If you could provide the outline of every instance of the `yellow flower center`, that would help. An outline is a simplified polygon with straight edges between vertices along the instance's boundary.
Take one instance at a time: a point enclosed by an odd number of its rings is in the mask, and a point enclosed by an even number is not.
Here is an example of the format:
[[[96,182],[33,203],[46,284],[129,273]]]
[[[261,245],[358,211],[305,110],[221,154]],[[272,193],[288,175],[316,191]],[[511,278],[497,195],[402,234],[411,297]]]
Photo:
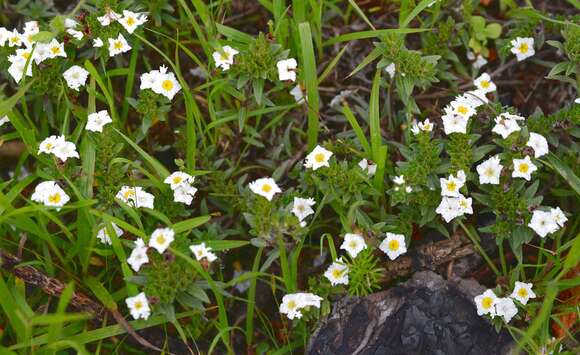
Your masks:
[[[175,176],[173,179],[173,183],[177,184],[181,182],[182,180],[183,179],[179,176]]]
[[[457,110],[458,110],[459,113],[463,115],[467,114],[468,110],[468,108],[467,107],[462,105],[463,106],[459,106]]]
[[[297,207],[298,211],[303,212],[305,209],[304,205],[298,205]]]
[[[457,184],[453,181],[449,181],[451,182],[447,182],[446,187],[447,185],[447,190],[451,191],[455,191],[457,187]]]
[[[9,40],[13,43],[18,43],[19,39],[19,37],[15,36],[13,37]]]
[[[143,307],[143,303],[141,301],[137,301],[134,305],[134,308],[138,310],[142,308]]]
[[[156,239],[157,243],[161,245],[165,244],[166,240],[166,239],[163,234],[160,234]]]
[[[490,85],[489,81],[485,80],[481,81],[481,87],[486,88],[488,88]]]
[[[527,163],[524,163],[520,164],[518,168],[519,172],[524,173],[524,174],[528,172],[529,170],[529,165]]]
[[[398,240],[391,240],[388,244],[388,246],[391,251],[395,251],[398,250],[400,245],[399,244]]]
[[[174,86],[173,82],[171,80],[165,79],[162,84],[162,88],[166,91],[170,91]]]
[[[132,17],[128,17],[127,20],[127,25],[129,26],[133,26],[135,23],[136,22],[134,18]]]
[[[482,300],[482,306],[484,309],[488,309],[492,307],[493,303],[493,299],[490,297],[484,297]]]
[[[24,59],[28,59],[30,57],[30,53],[29,52],[26,52],[22,53],[22,56]]]
[[[524,43],[520,44],[520,45],[518,49],[520,53],[524,54],[528,52],[529,48],[528,44],[527,43]]]
[[[460,207],[464,208],[465,210],[468,206],[466,200],[460,200],[459,203]]]
[[[262,191],[266,193],[270,192],[272,190],[272,186],[268,184],[264,184],[262,187]]]
[[[294,300],[290,300],[287,304],[288,309],[292,310],[296,308],[297,306],[296,302]]]
[[[229,57],[228,53],[224,52],[222,53],[220,53],[220,58],[222,61],[226,61],[230,58]]]
[[[79,79],[79,73],[76,72],[72,74],[72,78],[75,79]]]
[[[494,170],[491,168],[487,168],[485,172],[485,175],[488,177],[492,177],[494,174]]]
[[[520,288],[517,293],[519,296],[523,298],[528,296],[528,293],[526,289],[524,288]]]
[[[322,163],[325,159],[325,157],[323,153],[317,153],[315,156],[315,161],[319,163]]]
[[[125,191],[123,195],[125,199],[127,199],[131,198],[135,196],[135,192],[132,190],[128,190],[126,191]]]
[[[351,241],[349,244],[349,248],[354,249],[357,247],[357,242],[355,241]]]
[[[53,54],[55,55],[60,53],[60,48],[58,47],[51,47],[50,49]]]
[[[334,278],[338,278],[341,277],[342,273],[343,272],[339,269],[335,269],[332,271],[332,275]]]
[[[116,41],[114,44],[114,48],[118,50],[122,49],[123,45],[124,44],[120,41]]]
[[[50,194],[48,198],[49,202],[54,203],[58,203],[62,200],[61,199],[60,193],[57,192],[57,193],[51,195]]]

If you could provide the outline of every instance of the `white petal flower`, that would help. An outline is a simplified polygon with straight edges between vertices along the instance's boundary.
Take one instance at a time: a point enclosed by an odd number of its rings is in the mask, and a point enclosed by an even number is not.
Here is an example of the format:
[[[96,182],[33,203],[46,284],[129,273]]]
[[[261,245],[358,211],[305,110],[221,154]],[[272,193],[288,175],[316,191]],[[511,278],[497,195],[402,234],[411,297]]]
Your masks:
[[[532,291],[533,283],[525,283],[517,281],[515,283],[514,289],[510,297],[517,300],[524,305],[526,305],[530,298],[536,298],[536,294]]]
[[[73,19],[69,18],[66,18],[64,21],[64,27],[67,29],[74,28],[78,26],[78,22]]]
[[[292,212],[298,219],[299,221],[303,221],[308,215],[314,214],[314,210],[312,208],[316,203],[314,199],[310,198],[306,198],[294,197]]]
[[[539,134],[532,132],[530,132],[529,137],[529,139],[526,145],[534,149],[534,157],[537,158],[549,153],[549,147],[546,138]]]
[[[294,97],[296,103],[300,104],[305,102],[305,97],[300,85],[296,85],[293,89],[290,90],[290,94]]]
[[[149,259],[147,253],[148,248],[145,245],[144,241],[140,238],[138,238],[135,243],[135,246],[126,262],[131,266],[134,271],[138,272],[140,270],[141,266],[149,262]]]
[[[531,174],[537,170],[537,168],[531,161],[529,156],[527,156],[523,159],[513,159],[514,170],[512,173],[512,177],[519,177],[523,178],[528,181],[532,180],[531,179]]]
[[[66,81],[68,86],[72,89],[78,91],[80,87],[85,85],[89,74],[89,72],[79,66],[75,65],[63,72],[63,76]]]
[[[111,245],[112,241],[106,227],[104,227],[99,230],[97,234],[97,238],[100,242],[104,244]],[[110,223],[116,236],[119,237],[123,235],[124,231],[120,228],[114,223]]]
[[[195,180],[196,179],[192,176],[184,172],[178,171],[172,173],[172,174],[165,178],[164,183],[169,184],[172,190],[174,190],[180,186],[184,185],[188,185],[192,184]]]
[[[466,119],[468,119],[476,113],[476,111],[472,104],[472,100],[466,100],[464,97],[460,96],[453,101],[449,105],[446,112],[451,112],[452,114],[460,116]]]
[[[475,69],[479,69],[486,65],[488,63],[487,59],[482,56],[483,55],[478,54],[475,60],[472,64],[473,68]]]
[[[119,33],[118,37],[116,39],[110,38],[108,39],[109,45],[108,49],[110,57],[127,52],[131,50],[131,47],[126,40],[123,35]]]
[[[70,28],[66,30],[67,33],[77,40],[81,41],[84,36],[84,33],[81,31],[76,30],[71,28]]]
[[[102,39],[98,37],[99,38],[94,39],[93,42],[93,47],[98,48],[103,47],[104,43]]]
[[[456,197],[460,196],[459,190],[464,186],[465,182],[465,176],[462,170],[461,173],[458,172],[457,176],[449,175],[447,179],[443,178],[440,178],[441,194],[443,196]]]
[[[549,234],[556,232],[560,227],[551,212],[547,212],[539,210],[535,210],[529,223],[528,222],[528,227],[534,230],[541,238],[545,238]]]
[[[459,207],[458,213],[460,213],[460,215],[469,214],[473,214],[472,203],[472,198],[466,198],[465,196],[461,195],[460,195],[457,202]]]
[[[198,190],[194,187],[190,185],[184,184],[186,185],[181,185],[176,188],[173,190],[174,196],[174,202],[176,202],[183,203],[187,205],[191,205],[192,202],[194,197]]]
[[[334,153],[324,148],[319,145],[317,145],[310,154],[307,155],[304,165],[307,168],[312,168],[314,171],[322,167],[330,167],[329,161],[333,154]]]
[[[174,73],[168,72],[166,67],[162,66],[159,71],[159,74],[155,75],[155,80],[151,88],[155,93],[160,94],[166,97],[170,100],[181,90],[181,86],[178,81]]]
[[[396,72],[396,68],[395,63],[392,63],[385,67],[385,70],[389,75],[391,79],[394,78]]]
[[[476,90],[467,91],[461,96],[463,100],[470,104],[472,107],[476,108],[488,103],[490,101],[489,100],[486,95],[486,92],[480,89],[476,89]]]
[[[9,118],[7,117],[9,116],[2,116],[4,117],[0,118],[0,127],[1,127],[5,124],[10,122]]]
[[[461,208],[459,204],[459,198],[453,197],[443,197],[439,205],[436,210],[436,213],[440,214],[444,220],[448,223],[455,218],[463,214]]]
[[[349,269],[347,265],[343,262],[342,258],[339,258],[329,266],[327,270],[325,271],[324,275],[330,282],[333,287],[339,284],[348,285],[349,281],[348,275]]]
[[[205,258],[209,263],[214,262],[217,258],[217,257],[211,250],[213,249],[210,247],[206,247],[205,242],[200,243],[202,244],[192,245],[191,244],[190,249],[198,261],[200,261]]]
[[[366,242],[363,237],[357,234],[347,233],[344,238],[344,240],[340,248],[347,251],[352,258],[354,258],[363,250],[367,248]]]
[[[302,317],[301,309],[305,308],[312,307],[320,308],[320,303],[322,300],[322,298],[318,296],[311,293],[295,293],[293,294],[288,294],[283,297],[282,302],[280,306],[280,313],[286,314],[289,319],[300,318]]]
[[[213,52],[212,56],[214,60],[217,67],[222,69],[222,71],[226,71],[230,69],[230,68],[234,63],[234,57],[240,52],[228,45],[221,47],[221,50]]]
[[[479,175],[479,180],[480,184],[499,184],[501,172],[503,167],[500,163],[500,159],[498,156],[494,156],[485,161],[477,166],[476,169]]]
[[[23,35],[19,33],[15,28],[13,31],[8,34],[8,37],[7,42],[9,47],[18,47],[22,46],[23,42]]]
[[[144,191],[142,187],[137,186],[133,187],[127,186],[122,186],[120,190],[115,197],[125,203],[132,207],[141,208],[141,207],[153,209],[154,207],[154,196]]]
[[[52,154],[56,146],[65,142],[65,140],[64,136],[59,136],[53,135],[48,137],[41,142],[39,146],[38,154],[44,153],[47,154]]]
[[[54,181],[46,181],[37,185],[34,192],[31,196],[31,200],[37,202],[42,203],[46,206],[51,207],[56,207],[56,211],[60,211],[61,207],[65,205],[70,199],[70,198],[62,188]]]
[[[250,190],[255,193],[264,197],[269,201],[271,201],[276,193],[281,193],[282,191],[278,186],[275,181],[271,178],[260,178],[250,183],[249,186]]]
[[[491,77],[486,73],[484,73],[474,80],[474,85],[480,90],[484,93],[488,93],[492,92],[496,90],[496,85],[491,81]]]
[[[401,176],[396,176],[393,178],[393,182],[398,185],[402,185],[405,184],[405,180],[403,175],[399,175]]]
[[[52,152],[55,156],[63,162],[65,162],[70,158],[79,158],[79,155],[76,149],[76,145],[74,143],[66,141],[62,141],[64,142],[59,142],[54,148]]]
[[[518,311],[516,306],[512,299],[508,297],[504,298],[499,298],[495,305],[496,310],[496,314],[503,317],[506,323],[509,323],[513,317],[517,314]]]
[[[89,131],[98,132],[102,132],[105,125],[112,122],[112,120],[109,114],[106,110],[101,110],[101,111],[89,114],[87,122],[85,129]]]
[[[428,118],[423,121],[418,123],[418,128],[425,132],[430,132],[433,130],[434,124],[430,122],[430,121]]]
[[[277,62],[277,66],[279,75],[279,80],[282,81],[291,80],[289,81],[295,81],[296,79],[297,60],[293,58],[288,58],[290,59],[282,60]]]
[[[67,55],[64,49],[64,43],[59,43],[56,39],[52,39],[52,40],[48,45],[48,58],[52,58],[61,57],[65,58],[68,56]]]
[[[468,119],[462,116],[449,113],[451,114],[446,114],[441,117],[442,118],[444,131],[446,135],[450,135],[452,133],[459,133],[466,134],[467,130]]]
[[[366,160],[368,159],[362,159],[358,164],[358,165],[362,170],[366,172],[368,176],[374,176],[376,172],[377,167],[378,166],[371,161]]]
[[[174,240],[175,232],[170,228],[156,228],[152,234],[149,241],[149,247],[156,249],[162,255]]]
[[[136,296],[126,298],[126,304],[129,309],[131,314],[134,319],[148,319],[151,313],[148,301],[145,293],[142,292]]]
[[[560,227],[564,227],[566,221],[568,221],[567,217],[566,216],[562,210],[558,207],[550,209],[550,212],[554,220]]]
[[[496,124],[492,130],[494,132],[502,136],[503,139],[506,139],[511,133],[522,130],[521,129],[517,122],[519,120],[523,120],[524,118],[516,115],[506,114],[508,113],[503,113],[494,119]]]
[[[490,314],[493,318],[496,314],[496,310],[495,306],[498,301],[498,298],[492,290],[488,289],[482,294],[475,297],[474,299],[477,309],[477,314],[479,315]]]
[[[521,61],[527,59],[535,54],[534,45],[534,39],[529,37],[521,38],[523,37],[517,37],[511,41],[512,49],[511,47],[511,52],[516,55],[517,61]]]
[[[105,15],[96,18],[103,27],[109,26],[111,22],[118,21],[121,17],[121,15],[109,9],[107,9]]]
[[[140,13],[135,13],[127,10],[123,10],[123,16],[117,20],[125,29],[131,35],[136,29],[147,21],[147,15]]]
[[[401,234],[386,233],[386,237],[379,246],[379,249],[386,253],[391,260],[395,260],[399,256],[406,253],[407,251],[405,240],[405,236]]]

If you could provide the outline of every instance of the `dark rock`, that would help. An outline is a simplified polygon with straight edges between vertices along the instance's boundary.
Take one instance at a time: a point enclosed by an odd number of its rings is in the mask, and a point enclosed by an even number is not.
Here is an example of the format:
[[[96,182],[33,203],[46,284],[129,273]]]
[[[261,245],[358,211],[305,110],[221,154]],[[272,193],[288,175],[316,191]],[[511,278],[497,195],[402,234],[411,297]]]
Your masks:
[[[486,354],[507,354],[514,342],[506,331],[497,333],[489,321],[477,315],[473,297],[483,292],[485,288],[472,280],[456,279],[448,281],[431,271],[417,272],[412,279],[392,289],[365,297],[345,298],[336,303],[332,312],[322,323],[312,336],[307,350],[308,354],[354,355],[359,354],[436,354],[447,355]]]

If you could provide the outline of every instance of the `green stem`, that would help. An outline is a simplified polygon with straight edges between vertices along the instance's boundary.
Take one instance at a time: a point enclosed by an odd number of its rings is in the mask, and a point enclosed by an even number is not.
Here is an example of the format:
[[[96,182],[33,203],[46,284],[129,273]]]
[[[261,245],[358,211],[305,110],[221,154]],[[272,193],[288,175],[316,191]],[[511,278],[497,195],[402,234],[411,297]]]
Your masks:
[[[278,235],[279,257],[281,267],[282,271],[282,276],[284,280],[286,288],[288,293],[291,293],[295,291],[295,288],[292,282],[291,272],[290,272],[286,250],[286,248],[283,237],[282,235]]]
[[[504,242],[503,239],[502,241],[499,245],[499,251],[500,259],[502,270],[504,276],[507,275],[507,271],[506,260],[504,252],[504,245],[503,247]]]
[[[486,261],[491,269],[492,269],[496,276],[500,276],[501,275],[499,271],[487,254],[484,250],[479,243],[478,238],[472,234],[470,230],[464,225],[462,221],[459,221],[459,224],[471,240],[475,246],[478,251]]]

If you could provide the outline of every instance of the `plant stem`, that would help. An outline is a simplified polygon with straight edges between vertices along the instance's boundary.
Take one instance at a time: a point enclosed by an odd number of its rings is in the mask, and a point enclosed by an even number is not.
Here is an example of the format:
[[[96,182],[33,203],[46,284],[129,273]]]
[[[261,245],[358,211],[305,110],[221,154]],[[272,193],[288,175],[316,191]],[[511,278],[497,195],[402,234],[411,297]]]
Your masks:
[[[462,221],[459,221],[459,224],[474,244],[476,248],[481,255],[485,259],[489,266],[496,275],[497,276],[501,276],[501,274],[497,268],[484,250],[481,246],[478,241],[478,238],[472,234],[470,230],[464,225]]]

